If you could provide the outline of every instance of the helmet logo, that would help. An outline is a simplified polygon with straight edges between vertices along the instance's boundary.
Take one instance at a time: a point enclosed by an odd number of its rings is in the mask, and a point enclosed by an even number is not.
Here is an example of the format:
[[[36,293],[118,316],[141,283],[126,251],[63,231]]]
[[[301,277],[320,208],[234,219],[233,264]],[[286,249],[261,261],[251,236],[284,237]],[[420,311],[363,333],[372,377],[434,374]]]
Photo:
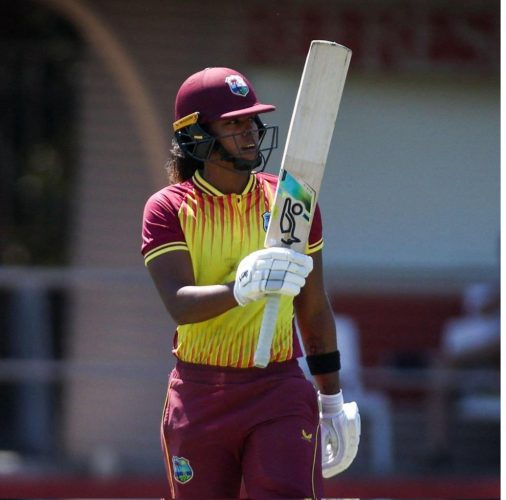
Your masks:
[[[229,87],[231,92],[236,95],[244,97],[249,93],[249,88],[243,78],[239,75],[230,75],[224,79],[226,83],[227,83]]]

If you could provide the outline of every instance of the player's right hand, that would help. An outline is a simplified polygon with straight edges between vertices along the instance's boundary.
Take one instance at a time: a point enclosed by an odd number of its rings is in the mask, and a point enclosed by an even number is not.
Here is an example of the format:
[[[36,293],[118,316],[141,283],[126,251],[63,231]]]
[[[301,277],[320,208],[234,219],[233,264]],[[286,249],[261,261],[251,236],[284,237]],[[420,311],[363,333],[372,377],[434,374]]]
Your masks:
[[[322,474],[324,478],[328,478],[340,473],[348,468],[356,457],[360,440],[361,426],[360,416],[356,402],[344,403],[342,391],[338,393],[331,395],[318,394],[320,409],[321,439],[322,449]]]
[[[240,263],[237,270],[234,287],[234,296],[239,305],[243,306],[264,296],[271,293],[293,296],[298,295],[305,282],[306,278],[313,268],[313,261],[311,257],[287,248],[273,247],[253,252],[244,258]]]

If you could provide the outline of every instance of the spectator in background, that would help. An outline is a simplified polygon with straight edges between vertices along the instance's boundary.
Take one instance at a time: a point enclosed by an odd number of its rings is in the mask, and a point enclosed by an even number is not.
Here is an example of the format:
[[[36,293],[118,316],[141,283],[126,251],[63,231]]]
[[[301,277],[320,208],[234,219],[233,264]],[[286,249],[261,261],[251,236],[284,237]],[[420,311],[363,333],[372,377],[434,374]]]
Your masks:
[[[445,325],[441,341],[441,349],[434,361],[427,404],[427,436],[429,465],[439,466],[452,461],[449,437],[450,428],[449,424],[455,396],[484,390],[477,387],[479,379],[466,377],[462,379],[458,377],[460,370],[485,369],[500,369],[500,290],[498,286],[485,284],[475,284],[465,290],[463,298],[463,316],[449,320]],[[498,387],[494,394],[499,397]]]

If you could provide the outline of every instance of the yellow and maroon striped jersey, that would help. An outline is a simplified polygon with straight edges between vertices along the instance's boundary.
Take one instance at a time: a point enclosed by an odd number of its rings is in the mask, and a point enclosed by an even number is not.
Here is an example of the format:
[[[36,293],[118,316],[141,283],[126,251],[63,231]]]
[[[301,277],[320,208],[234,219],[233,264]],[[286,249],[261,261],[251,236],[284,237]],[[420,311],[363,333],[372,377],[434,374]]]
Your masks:
[[[158,256],[171,251],[189,251],[196,285],[222,284],[234,281],[239,262],[248,254],[263,247],[270,209],[274,196],[278,176],[264,173],[252,174],[242,194],[223,194],[205,180],[198,170],[191,179],[162,189],[150,197],[144,209],[142,254],[146,265]],[[253,366],[253,357],[262,320],[265,298],[242,307],[238,306],[218,316],[202,322],[178,325],[174,353],[178,359],[191,363],[244,368]],[[271,354],[271,361],[284,361],[301,355],[293,324],[293,298],[282,297]],[[313,221],[306,253],[312,253],[323,248],[321,216],[318,206]]]

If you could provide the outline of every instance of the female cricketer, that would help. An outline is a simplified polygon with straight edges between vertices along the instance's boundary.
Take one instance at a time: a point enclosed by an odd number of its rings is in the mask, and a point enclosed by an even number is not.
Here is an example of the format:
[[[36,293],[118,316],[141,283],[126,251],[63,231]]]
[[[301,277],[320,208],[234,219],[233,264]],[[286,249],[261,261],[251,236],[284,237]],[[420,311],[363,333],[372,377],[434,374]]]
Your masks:
[[[317,209],[305,255],[286,248],[262,248],[277,177],[261,172],[273,148],[277,146],[277,126],[266,126],[258,115],[275,110],[275,106],[260,103],[250,82],[240,72],[227,68],[207,68],[187,78],[176,95],[173,145],[168,165],[169,185],[150,197],[144,208],[142,255],[165,307],[177,325],[174,341],[175,367],[170,376],[161,429],[162,442],[171,498],[238,498],[242,481],[249,498],[322,497],[324,479],[346,469],[356,456],[361,423],[355,402],[344,404],[339,379],[340,361],[333,316],[324,287],[321,252],[323,245],[321,215]],[[282,300],[268,367],[254,368],[253,359],[267,293],[278,293]],[[294,327],[295,316],[317,389],[303,376],[296,359],[303,354]]]

